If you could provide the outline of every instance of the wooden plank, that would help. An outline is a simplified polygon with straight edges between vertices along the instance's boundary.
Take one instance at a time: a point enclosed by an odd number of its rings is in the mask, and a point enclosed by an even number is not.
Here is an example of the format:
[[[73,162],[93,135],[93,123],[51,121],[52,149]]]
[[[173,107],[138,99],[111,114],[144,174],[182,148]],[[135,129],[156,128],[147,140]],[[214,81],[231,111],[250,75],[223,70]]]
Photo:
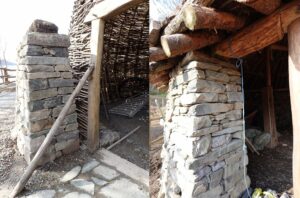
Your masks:
[[[101,18],[106,19],[111,18],[127,10],[132,7],[134,7],[143,2],[145,2],[145,0],[105,0],[101,2],[100,2],[93,7],[90,11],[86,17],[84,21],[85,23]]]
[[[101,66],[103,50],[104,29],[105,23],[103,19],[100,19],[92,21],[91,42],[91,65],[94,65],[95,67],[91,80],[89,81],[88,94],[88,132],[87,134],[88,148],[90,152],[94,152],[98,148],[99,144],[99,134],[100,128],[99,124],[100,120],[100,86]]]
[[[75,98],[80,92],[85,83],[85,82],[90,75],[94,68],[90,67],[85,73],[84,75],[67,101],[65,105],[59,114],[58,118],[55,121],[45,139],[42,144],[39,148],[33,159],[29,164],[24,173],[17,184],[16,185],[12,192],[10,197],[15,197],[25,186],[27,182],[38,165],[39,162],[44,153],[46,152],[48,147],[52,141],[57,131],[62,124],[64,119],[66,116]]]
[[[300,150],[300,104],[299,100],[300,96],[300,85],[299,87],[300,81],[300,19],[298,19],[289,26],[288,31],[289,55],[289,83],[290,91],[291,109],[292,113],[293,133],[293,175],[294,197],[299,198],[300,196]]]
[[[280,7],[281,3],[281,0],[236,0],[237,2],[242,3],[252,8],[258,12],[262,13],[263,14],[268,15],[275,11],[276,9]]]
[[[279,9],[272,14],[245,28],[236,34],[221,42],[215,47],[216,54],[226,57],[236,58],[245,56],[256,51],[258,51],[282,39],[287,28],[290,23],[296,19],[300,17],[299,7],[300,5],[300,0],[295,0]]]

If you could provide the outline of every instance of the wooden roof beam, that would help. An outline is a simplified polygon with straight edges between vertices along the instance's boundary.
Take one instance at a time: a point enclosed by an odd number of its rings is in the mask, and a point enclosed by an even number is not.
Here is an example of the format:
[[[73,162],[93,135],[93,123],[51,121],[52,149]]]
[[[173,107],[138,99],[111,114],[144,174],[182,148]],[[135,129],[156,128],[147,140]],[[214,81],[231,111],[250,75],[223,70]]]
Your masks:
[[[86,17],[84,21],[86,23],[99,18],[108,19],[106,18],[111,18],[127,10],[132,7],[134,7],[145,1],[146,0],[104,0],[95,5],[90,11]]]
[[[185,0],[183,5],[181,9],[169,23],[165,28],[164,30],[164,34],[169,35],[177,33],[180,33],[185,31],[188,30],[184,23],[183,18],[183,11],[186,6],[191,4],[195,4],[203,6],[209,6],[215,1],[213,0]]]
[[[300,0],[295,0],[263,19],[241,30],[241,31],[225,40],[220,43],[215,47],[215,51],[218,55],[226,57],[235,58],[242,57],[252,53],[260,50],[282,39],[287,30],[288,25],[296,19],[300,17]]]
[[[281,3],[281,0],[236,0],[236,1],[252,8],[258,12],[262,13],[263,14],[268,15],[270,14],[280,7]]]
[[[183,10],[183,20],[185,24],[186,27],[191,30],[202,29],[220,29],[224,30],[233,31],[240,29],[244,26],[245,22],[245,20],[241,17],[234,16],[233,14],[228,13],[220,11],[218,11],[214,9],[195,4],[193,4],[186,6]]]

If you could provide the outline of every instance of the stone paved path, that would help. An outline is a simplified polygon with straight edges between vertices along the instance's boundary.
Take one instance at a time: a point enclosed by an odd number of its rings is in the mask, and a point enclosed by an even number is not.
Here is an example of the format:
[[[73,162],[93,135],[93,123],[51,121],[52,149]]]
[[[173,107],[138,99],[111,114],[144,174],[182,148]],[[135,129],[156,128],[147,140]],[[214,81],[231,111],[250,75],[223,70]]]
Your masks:
[[[61,185],[58,185],[50,189],[46,189],[39,191],[33,193],[22,198],[53,198],[57,197],[62,198],[89,198],[93,197],[110,198],[149,198],[148,176],[148,172],[110,152],[104,149],[100,150],[94,155],[94,159],[88,161],[82,166],[76,166],[64,174],[64,175],[61,179]]]

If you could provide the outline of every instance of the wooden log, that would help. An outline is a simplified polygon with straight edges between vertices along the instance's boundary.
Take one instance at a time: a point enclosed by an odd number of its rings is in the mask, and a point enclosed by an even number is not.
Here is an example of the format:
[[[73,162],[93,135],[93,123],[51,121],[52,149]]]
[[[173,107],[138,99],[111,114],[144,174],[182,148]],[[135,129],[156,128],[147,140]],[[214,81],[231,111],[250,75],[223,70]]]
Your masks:
[[[87,136],[88,148],[90,152],[94,152],[98,148],[99,144],[99,134],[100,128],[99,124],[100,120],[100,91],[101,89],[100,84],[100,80],[102,64],[103,45],[104,35],[104,28],[105,24],[103,19],[100,19],[92,21],[91,45],[91,65],[95,65],[95,69],[92,75],[92,78],[89,83],[88,94],[88,134]]]
[[[192,4],[186,6],[183,11],[183,20],[186,27],[191,30],[202,29],[220,29],[224,30],[233,31],[237,30],[243,27],[245,23],[245,21],[243,18],[234,16],[233,14],[228,13],[215,10],[215,9],[197,5],[198,4]]]
[[[213,57],[206,54],[198,50],[194,51],[188,52],[179,64],[179,66],[183,67],[184,66],[188,64],[189,62],[194,61],[205,62],[214,64],[229,68],[234,69],[236,69],[235,65],[234,65],[230,63],[225,61],[221,61],[220,59],[214,58]]]
[[[62,110],[59,114],[58,118],[56,119],[47,136],[38,150],[33,159],[29,164],[21,178],[18,183],[17,183],[10,196],[15,197],[25,186],[27,182],[38,165],[39,161],[45,152],[52,141],[57,131],[63,122],[63,121],[67,114],[75,98],[80,92],[80,91],[84,85],[85,82],[92,72],[94,68],[95,67],[90,67],[85,73],[81,80],[79,82],[75,89],[72,93]]]
[[[156,46],[158,44],[160,35],[160,31],[162,27],[162,24],[161,23],[157,21],[151,20],[149,26],[149,42],[150,46]]]
[[[149,60],[150,62],[154,61],[158,61],[168,59],[168,58],[165,53],[161,47],[150,47],[149,52]]]
[[[215,43],[221,40],[222,36],[222,35],[214,33],[215,32],[201,32],[197,33],[181,34],[166,35],[162,36],[161,39],[161,44],[163,49],[165,53],[168,57],[172,57],[183,54],[185,53],[193,50],[202,48]]]
[[[182,6],[182,8],[181,9],[169,23],[164,30],[164,34],[167,35],[176,34],[174,33],[179,33],[183,32],[187,30],[187,28],[184,23],[183,18],[183,11],[186,5],[195,4],[203,6],[210,6],[213,2],[215,0],[186,0]]]
[[[281,0],[235,0],[238,2],[246,5],[263,14],[268,15],[275,11],[276,9],[280,7],[281,3]]]
[[[300,105],[299,101],[300,95],[300,85],[299,87],[300,81],[300,19],[298,19],[291,24],[288,29],[289,56],[289,85],[290,91],[291,109],[292,113],[293,133],[293,174],[294,198],[300,198],[300,187],[299,189],[300,183],[300,121],[299,123],[300,115]]]
[[[256,51],[258,51],[282,39],[286,31],[289,24],[296,19],[300,17],[299,7],[300,5],[300,0],[295,0],[280,9],[272,14],[261,20],[243,29],[239,32],[231,37],[225,40],[218,44],[215,48],[215,53],[222,56],[227,57],[236,58],[245,56]]]
[[[149,65],[149,71],[154,73],[166,70],[168,70],[172,68],[178,63],[178,59],[176,58],[171,58],[171,59],[155,62],[150,62]]]

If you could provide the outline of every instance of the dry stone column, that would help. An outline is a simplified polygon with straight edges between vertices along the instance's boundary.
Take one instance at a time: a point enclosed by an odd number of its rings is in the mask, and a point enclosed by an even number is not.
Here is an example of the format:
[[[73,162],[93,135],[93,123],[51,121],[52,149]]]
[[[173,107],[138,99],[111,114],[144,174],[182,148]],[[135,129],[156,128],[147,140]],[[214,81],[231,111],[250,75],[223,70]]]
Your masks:
[[[74,88],[74,81],[69,63],[68,54],[69,39],[67,35],[57,34],[57,28],[54,24],[44,21],[36,20],[28,31],[23,40],[18,51],[18,62],[16,84],[17,85],[16,124],[14,131],[17,136],[17,143],[20,153],[23,154],[28,163],[33,159],[34,155],[45,138],[55,120],[58,116],[64,105]],[[54,140],[41,161],[40,164],[53,160],[57,157],[75,150],[79,149],[79,136],[77,120],[77,115],[75,111],[76,107],[75,102],[67,113],[69,113]]]
[[[185,66],[176,68],[172,71],[167,98],[165,131],[164,132],[164,143],[162,153],[163,163],[162,168],[161,187],[162,185],[161,194],[168,198],[180,197],[185,198],[190,198],[203,197],[207,198],[228,197],[239,197],[250,184],[250,180],[248,176],[243,174],[249,159],[243,150],[243,122],[242,113],[243,103],[241,89],[241,82],[240,73],[233,67],[228,68],[223,66],[204,62],[192,61]]]

